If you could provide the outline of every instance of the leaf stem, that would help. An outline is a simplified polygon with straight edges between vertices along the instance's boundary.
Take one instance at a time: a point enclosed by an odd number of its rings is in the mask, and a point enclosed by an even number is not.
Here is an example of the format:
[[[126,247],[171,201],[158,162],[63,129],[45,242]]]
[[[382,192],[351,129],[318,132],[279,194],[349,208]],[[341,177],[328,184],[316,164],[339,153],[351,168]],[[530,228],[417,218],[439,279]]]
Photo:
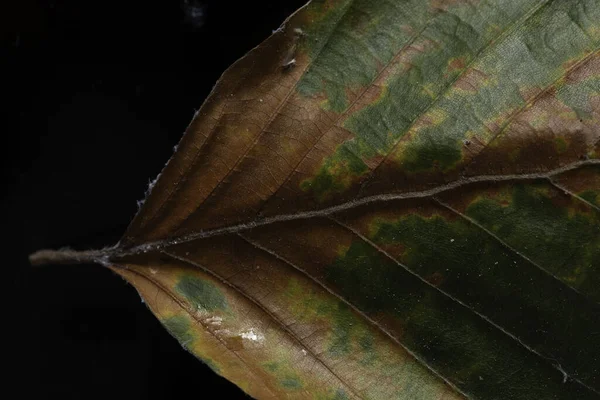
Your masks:
[[[83,251],[77,251],[70,249],[65,249],[55,250],[43,249],[35,252],[29,255],[29,260],[31,265],[38,266],[53,264],[68,265],[73,264],[96,263],[104,265],[108,264],[111,252],[110,249],[91,250]]]

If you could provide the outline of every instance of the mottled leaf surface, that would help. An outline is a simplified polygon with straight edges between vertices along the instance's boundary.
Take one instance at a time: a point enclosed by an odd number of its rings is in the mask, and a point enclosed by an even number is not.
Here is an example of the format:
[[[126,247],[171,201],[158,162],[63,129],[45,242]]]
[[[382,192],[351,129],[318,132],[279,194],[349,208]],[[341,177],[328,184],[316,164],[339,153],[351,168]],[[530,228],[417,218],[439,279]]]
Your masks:
[[[111,267],[133,284],[162,323],[189,351],[256,398],[377,399],[600,399],[600,0],[331,0],[313,1],[289,18],[279,30],[225,72],[191,124],[120,243],[109,253]]]

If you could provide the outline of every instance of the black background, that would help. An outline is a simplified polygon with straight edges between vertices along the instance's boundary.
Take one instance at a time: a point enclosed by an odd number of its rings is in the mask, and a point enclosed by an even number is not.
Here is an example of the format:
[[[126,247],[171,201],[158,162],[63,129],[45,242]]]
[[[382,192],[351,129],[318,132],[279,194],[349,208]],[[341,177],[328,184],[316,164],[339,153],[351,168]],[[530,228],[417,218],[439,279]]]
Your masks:
[[[304,0],[234,2],[228,1],[80,1],[5,0],[0,3],[1,50],[2,70],[0,81],[4,104],[2,114],[2,190],[3,316],[3,365],[10,370],[4,394],[16,389],[17,398],[140,399],[188,397],[201,398],[245,398],[243,393],[182,349],[140,301],[137,291],[107,269],[93,265],[29,267],[26,255],[37,249],[69,246],[76,249],[97,248],[116,243],[137,210],[136,201],[142,199],[148,183],[159,173],[195,112],[225,68],[264,39],[291,13],[304,4]]]

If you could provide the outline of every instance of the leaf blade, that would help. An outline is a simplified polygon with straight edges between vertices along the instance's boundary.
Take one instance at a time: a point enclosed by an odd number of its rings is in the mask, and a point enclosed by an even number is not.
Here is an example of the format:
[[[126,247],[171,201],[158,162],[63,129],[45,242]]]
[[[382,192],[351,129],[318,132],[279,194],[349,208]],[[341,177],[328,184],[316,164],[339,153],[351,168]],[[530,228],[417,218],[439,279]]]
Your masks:
[[[466,397],[485,398],[599,398],[600,338],[592,334],[600,322],[598,303],[600,219],[598,215],[600,112],[600,4],[596,1],[405,1],[400,3],[348,0],[312,2],[288,19],[285,26],[225,72],[193,122],[112,256],[117,271],[141,290],[153,312],[169,314],[162,322],[184,344],[198,336],[222,350],[232,370],[223,374],[257,397],[298,396],[376,398],[395,396],[402,398]],[[252,338],[271,336],[267,341],[283,352],[292,349],[310,354],[320,373],[312,374],[295,363],[297,354],[278,355],[287,362],[285,377],[265,357],[274,357],[272,347],[252,348]],[[229,318],[237,333],[216,333],[208,321],[217,318],[221,296],[245,310]],[[271,321],[274,330],[244,331],[239,323]],[[195,355],[217,357],[211,347],[196,345]],[[316,340],[302,334],[320,324],[326,326]],[[156,271],[172,271],[161,287],[155,277]],[[195,319],[199,303],[203,303],[203,319]],[[366,378],[356,377],[349,369],[360,371]],[[243,370],[258,371],[251,377]]]

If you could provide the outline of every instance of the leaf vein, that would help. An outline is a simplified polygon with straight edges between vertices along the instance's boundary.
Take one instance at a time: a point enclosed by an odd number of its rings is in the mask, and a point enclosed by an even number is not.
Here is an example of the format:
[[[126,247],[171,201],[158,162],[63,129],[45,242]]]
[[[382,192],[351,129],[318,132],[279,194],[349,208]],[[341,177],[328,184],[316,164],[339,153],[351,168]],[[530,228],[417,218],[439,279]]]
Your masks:
[[[208,268],[187,258],[175,254],[167,251],[162,251],[160,252],[174,259],[188,264],[199,269],[221,281],[261,310],[296,342],[302,346],[307,352],[337,379],[352,393],[359,399],[363,399],[363,396],[360,396],[351,385],[346,382],[321,359],[314,351],[304,344],[300,338],[282,321],[262,304],[242,289]]]
[[[464,75],[474,63],[480,60],[482,55],[494,48],[505,40],[509,34],[522,25],[538,12],[555,0],[542,0],[534,6],[520,18],[503,30],[500,35],[492,40],[485,46],[478,51],[475,55],[456,77],[446,85],[443,89],[422,112],[413,119],[410,124],[404,131],[409,132],[414,126],[417,121],[436,105]],[[370,178],[372,179],[376,170],[383,164],[398,146],[401,140],[397,140],[388,153],[380,160],[375,168],[370,171]],[[362,186],[364,187],[370,179],[367,179]]]
[[[550,362],[551,366],[563,375],[582,386],[591,391],[600,394],[597,390],[589,386],[577,379],[567,374],[562,367],[558,364],[554,358],[547,357],[528,345],[519,338],[470,306],[447,292],[432,284],[422,277],[400,262],[380,247],[353,228],[330,216],[328,218],[354,234],[372,247],[388,259],[396,264],[421,281],[427,286],[439,292],[454,302],[468,310],[516,342],[528,351],[546,361],[555,361],[554,363]]]
[[[580,196],[561,185],[549,177],[548,179],[547,179],[549,183],[557,189],[579,201],[580,201],[586,204],[597,211],[600,212],[600,207],[599,207]]]
[[[299,82],[298,80],[294,85],[292,85],[284,97],[279,103],[251,144],[247,147],[242,155],[229,170],[217,185],[215,185],[209,194],[204,198],[207,199],[211,197],[211,196],[234,171],[237,166],[241,163],[255,146],[263,135],[267,129],[279,114],[279,112],[285,105],[294,92]],[[327,45],[337,27],[348,11],[351,7],[355,0],[350,0],[331,30],[323,41],[323,45],[319,49],[317,55],[303,68],[303,73],[308,69]],[[179,224],[179,226],[185,223],[193,213],[186,216]],[[205,200],[200,202],[196,207],[196,210],[201,207]]]
[[[213,333],[210,328],[192,312],[191,312],[184,302],[183,302],[173,294],[159,282],[150,276],[147,275],[121,265],[112,264],[119,268],[122,268],[149,281],[168,296],[186,312],[190,315],[190,317],[203,327],[206,332],[207,332],[223,345],[228,350],[238,358],[247,368],[252,374],[256,376],[251,366],[235,351],[227,346],[225,342],[217,335]],[[272,399],[277,399],[277,396],[272,392],[270,388],[266,387],[266,388],[272,395]],[[257,376],[256,379],[259,381]]]
[[[296,270],[337,299],[342,302],[363,318],[369,323],[399,346],[422,365],[442,380],[453,389],[453,390],[467,398],[469,397],[452,383],[445,378],[430,365],[428,363],[402,344],[402,342],[388,331],[382,326],[346,299],[329,288],[324,284],[301,268],[282,256],[271,250],[261,245],[238,233],[237,235],[256,248]]]
[[[463,177],[455,181],[429,189],[414,192],[394,193],[364,197],[329,207],[310,211],[300,212],[292,214],[282,214],[271,217],[252,220],[248,222],[219,228],[201,231],[189,235],[150,242],[130,247],[121,247],[115,250],[115,255],[131,255],[146,252],[150,250],[163,248],[173,244],[178,244],[204,238],[226,234],[241,232],[259,226],[269,225],[273,223],[327,216],[334,213],[373,203],[404,199],[428,198],[437,194],[472,184],[488,182],[492,183],[510,181],[518,181],[544,179],[588,165],[600,165],[600,159],[588,159],[575,162],[559,168],[543,173],[532,173],[512,175],[486,175]]]
[[[511,246],[494,233],[480,224],[475,220],[449,205],[433,195],[432,199],[438,204],[469,223],[485,233],[511,252],[515,254],[527,262],[543,272],[558,282],[563,286],[575,292],[588,300],[590,299],[574,287],[569,285],[546,269],[541,266],[528,257]]]
[[[600,49],[596,49],[588,53],[567,69],[558,77],[555,80],[525,103],[511,115],[506,120],[501,127],[488,142],[462,169],[462,174],[471,166],[475,159],[489,149],[491,144],[503,134],[507,131],[513,121],[545,95],[551,91],[555,85],[571,72],[584,65],[596,55],[600,53]],[[490,129],[484,124],[483,126],[488,130]]]

